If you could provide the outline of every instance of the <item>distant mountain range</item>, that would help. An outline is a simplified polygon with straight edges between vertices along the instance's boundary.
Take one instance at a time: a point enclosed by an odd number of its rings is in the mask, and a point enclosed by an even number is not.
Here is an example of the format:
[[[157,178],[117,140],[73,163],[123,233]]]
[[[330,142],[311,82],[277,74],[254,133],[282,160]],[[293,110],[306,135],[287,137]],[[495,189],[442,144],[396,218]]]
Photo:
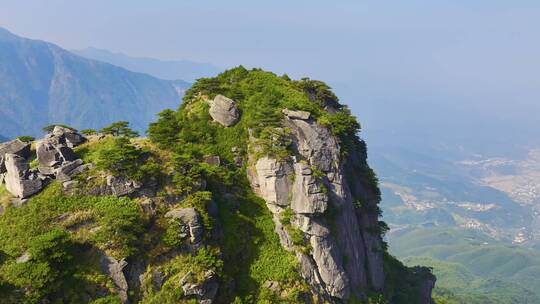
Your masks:
[[[187,82],[179,80],[164,80],[141,73],[134,72],[106,63],[81,57],[50,43],[22,38],[0,27],[0,138],[10,138],[21,135],[40,135],[42,127],[53,123],[66,124],[76,128],[100,128],[116,120],[128,120],[135,129],[144,132],[149,122],[155,120],[155,114],[166,108],[177,108],[185,90],[191,85]]]
[[[214,76],[219,73],[222,69],[210,64],[204,63],[200,63],[186,60],[172,61],[167,61],[151,58],[137,57],[133,57],[120,53],[114,53],[107,50],[92,48],[71,51],[80,56],[109,63],[132,71],[144,73],[163,79],[173,80],[177,79],[181,79],[192,82],[198,78]]]

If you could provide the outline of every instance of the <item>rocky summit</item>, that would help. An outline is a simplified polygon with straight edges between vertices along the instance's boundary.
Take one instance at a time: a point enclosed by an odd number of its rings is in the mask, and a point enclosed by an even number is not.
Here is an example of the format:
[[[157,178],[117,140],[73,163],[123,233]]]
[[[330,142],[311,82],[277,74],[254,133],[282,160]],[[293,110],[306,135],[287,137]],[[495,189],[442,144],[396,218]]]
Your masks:
[[[164,110],[148,128],[148,138],[129,137],[129,130],[85,136],[67,126],[56,126],[44,138],[29,144],[18,140],[0,145],[1,175],[0,201],[3,205],[0,217],[0,298],[9,303],[293,303],[407,303],[430,304],[435,278],[428,267],[408,268],[389,254],[383,237],[389,227],[380,220],[380,192],[376,175],[368,165],[366,143],[359,138],[360,125],[324,82],[307,79],[297,80],[256,69],[237,67],[212,78],[200,78],[186,94],[179,110]]]

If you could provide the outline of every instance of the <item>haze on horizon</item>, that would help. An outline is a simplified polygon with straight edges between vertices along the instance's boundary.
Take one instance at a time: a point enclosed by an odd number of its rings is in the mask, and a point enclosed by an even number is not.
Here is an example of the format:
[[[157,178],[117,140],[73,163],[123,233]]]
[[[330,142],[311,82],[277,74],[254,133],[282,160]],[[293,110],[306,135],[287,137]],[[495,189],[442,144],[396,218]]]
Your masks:
[[[67,49],[94,47],[136,56],[206,62],[225,68],[242,64],[248,67],[260,67],[297,78],[307,76],[329,82],[365,125],[366,135],[374,137],[380,129],[386,134],[410,135],[442,138],[456,145],[466,141],[494,141],[499,144],[512,140],[522,144],[538,140],[540,107],[540,34],[540,4],[536,1],[414,1],[385,3],[378,1],[275,1],[264,3],[242,0],[226,1],[105,1],[77,2],[64,0],[40,1],[0,1],[0,25],[21,36],[53,42]]]

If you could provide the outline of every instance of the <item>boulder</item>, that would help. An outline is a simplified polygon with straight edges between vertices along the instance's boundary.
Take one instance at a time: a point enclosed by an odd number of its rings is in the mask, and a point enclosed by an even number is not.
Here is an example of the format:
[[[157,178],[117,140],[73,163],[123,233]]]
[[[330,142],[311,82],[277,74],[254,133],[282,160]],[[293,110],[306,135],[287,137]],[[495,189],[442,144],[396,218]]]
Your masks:
[[[283,109],[282,111],[288,118],[293,119],[307,120],[310,118],[311,114],[310,112],[304,111],[295,111],[287,109]]]
[[[71,178],[71,172],[78,167],[82,166],[83,162],[81,159],[78,159],[74,161],[65,162],[58,168],[54,170],[54,174],[55,174],[57,180],[64,182],[65,181],[69,181]]]
[[[142,187],[140,184],[134,181],[125,178],[112,176],[107,176],[106,179],[107,185],[111,190],[112,194],[118,197],[132,194]]]
[[[204,228],[203,223],[199,214],[194,208],[181,208],[179,209],[175,209],[170,211],[165,214],[165,217],[173,219],[180,221],[181,225],[179,233],[188,236],[189,233],[190,240],[192,244],[198,244],[202,241],[202,237],[204,232]]]
[[[65,142],[68,147],[72,148],[81,144],[85,142],[86,138],[80,134],[73,130],[60,126],[55,126],[52,132],[52,135],[59,138],[63,138]]]
[[[17,139],[12,141],[11,141],[0,144],[0,174],[7,172],[4,164],[5,160],[5,154],[14,154],[20,156],[24,158],[28,158],[31,153],[31,144],[26,142],[21,141]]]
[[[28,162],[23,157],[13,154],[5,154],[5,166],[7,172],[5,176],[6,189],[17,198],[26,198],[40,191],[44,185],[43,180],[35,171],[30,171]]]
[[[209,101],[210,107],[209,113],[214,120],[222,125],[226,127],[232,126],[238,122],[240,114],[236,105],[235,101],[226,97],[222,95],[217,95],[213,100]]]

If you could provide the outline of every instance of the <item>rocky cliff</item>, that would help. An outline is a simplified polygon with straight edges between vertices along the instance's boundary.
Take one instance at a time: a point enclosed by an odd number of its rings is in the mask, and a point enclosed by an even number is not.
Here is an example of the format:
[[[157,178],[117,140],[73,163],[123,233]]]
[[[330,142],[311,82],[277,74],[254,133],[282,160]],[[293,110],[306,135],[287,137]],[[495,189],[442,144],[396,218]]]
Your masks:
[[[150,125],[147,140],[98,135],[85,138],[73,130],[59,127],[32,145],[15,140],[0,146],[0,156],[5,165],[2,174],[8,192],[0,192],[3,209],[0,219],[0,296],[11,301],[52,301],[81,302],[104,301],[158,303],[430,303],[435,278],[426,267],[407,268],[388,254],[382,237],[388,228],[379,218],[380,195],[375,174],[367,164],[366,144],[358,138],[360,125],[324,83],[307,79],[297,81],[259,70],[247,70],[240,67],[225,72],[214,78],[200,79],[187,93],[179,111],[167,110],[159,114],[158,121]],[[29,269],[41,269],[46,275],[39,275]]]

